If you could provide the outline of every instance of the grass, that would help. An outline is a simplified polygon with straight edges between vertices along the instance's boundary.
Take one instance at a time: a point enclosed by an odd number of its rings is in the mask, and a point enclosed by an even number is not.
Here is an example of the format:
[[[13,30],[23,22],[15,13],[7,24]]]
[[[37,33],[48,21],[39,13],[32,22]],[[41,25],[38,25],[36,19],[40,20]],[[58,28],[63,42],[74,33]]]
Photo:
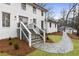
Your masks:
[[[11,56],[6,53],[0,53],[0,56]]]
[[[48,35],[48,38],[55,42],[59,42],[62,38],[61,36],[57,35]]]
[[[55,54],[55,53],[48,53],[37,49],[37,50],[36,50],[33,52],[32,53],[28,54],[29,56],[79,56],[79,40],[74,40],[74,39],[72,39],[73,45],[74,46],[74,50],[70,52],[67,53],[64,53],[64,54]],[[61,36],[49,36],[52,39],[53,37],[58,40],[54,40],[56,42],[60,41]],[[59,40],[58,39],[59,39]]]

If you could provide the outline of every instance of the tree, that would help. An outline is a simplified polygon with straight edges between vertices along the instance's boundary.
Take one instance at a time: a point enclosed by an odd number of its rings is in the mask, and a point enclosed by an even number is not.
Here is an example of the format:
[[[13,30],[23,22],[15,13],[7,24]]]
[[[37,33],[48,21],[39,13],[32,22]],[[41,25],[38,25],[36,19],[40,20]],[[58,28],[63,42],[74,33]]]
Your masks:
[[[71,11],[75,9],[75,12],[73,12],[73,15],[75,13],[74,17],[72,19],[73,22],[71,22],[73,28],[75,28],[77,30],[77,35],[79,36],[79,4],[77,3],[76,4],[73,4],[72,8],[69,10],[68,14],[67,14],[66,21],[68,19],[69,14],[71,13]],[[74,18],[74,21],[73,21]],[[77,7],[75,8],[75,7]],[[75,12],[76,12],[76,13]],[[76,15],[76,16],[75,15]]]
[[[59,27],[64,26],[63,29],[64,30],[65,30],[66,22],[65,17],[66,19],[66,13],[67,13],[66,9],[63,8],[60,13],[61,15],[61,17],[59,21],[58,20],[59,26]]]

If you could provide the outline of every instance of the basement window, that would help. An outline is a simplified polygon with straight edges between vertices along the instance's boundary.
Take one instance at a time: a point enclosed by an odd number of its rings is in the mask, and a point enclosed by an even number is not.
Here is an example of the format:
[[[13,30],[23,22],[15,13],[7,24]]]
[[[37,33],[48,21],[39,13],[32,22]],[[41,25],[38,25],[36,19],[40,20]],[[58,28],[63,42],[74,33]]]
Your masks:
[[[10,14],[8,13],[2,12],[2,26],[5,27],[10,27]]]

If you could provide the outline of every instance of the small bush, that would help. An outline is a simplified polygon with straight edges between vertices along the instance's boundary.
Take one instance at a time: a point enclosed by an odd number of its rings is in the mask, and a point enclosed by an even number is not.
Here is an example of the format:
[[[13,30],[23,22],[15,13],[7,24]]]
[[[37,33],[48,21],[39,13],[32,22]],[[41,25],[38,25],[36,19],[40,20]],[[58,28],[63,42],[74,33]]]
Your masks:
[[[19,49],[19,45],[18,44],[14,44],[14,49],[17,50]]]
[[[9,45],[12,45],[12,42],[9,42]]]
[[[8,39],[11,40],[11,37]]]
[[[4,51],[0,51],[2,54],[3,52]]]

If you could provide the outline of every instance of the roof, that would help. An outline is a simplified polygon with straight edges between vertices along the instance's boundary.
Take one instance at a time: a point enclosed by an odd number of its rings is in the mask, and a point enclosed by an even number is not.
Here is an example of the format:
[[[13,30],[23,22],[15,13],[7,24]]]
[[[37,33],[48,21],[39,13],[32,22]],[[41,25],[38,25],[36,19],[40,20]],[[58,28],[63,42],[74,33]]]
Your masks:
[[[35,7],[43,11],[48,12],[48,10],[42,7],[35,3],[28,3],[31,5],[34,7]]]
[[[54,20],[47,20],[47,22],[56,23],[56,24],[58,23]]]

